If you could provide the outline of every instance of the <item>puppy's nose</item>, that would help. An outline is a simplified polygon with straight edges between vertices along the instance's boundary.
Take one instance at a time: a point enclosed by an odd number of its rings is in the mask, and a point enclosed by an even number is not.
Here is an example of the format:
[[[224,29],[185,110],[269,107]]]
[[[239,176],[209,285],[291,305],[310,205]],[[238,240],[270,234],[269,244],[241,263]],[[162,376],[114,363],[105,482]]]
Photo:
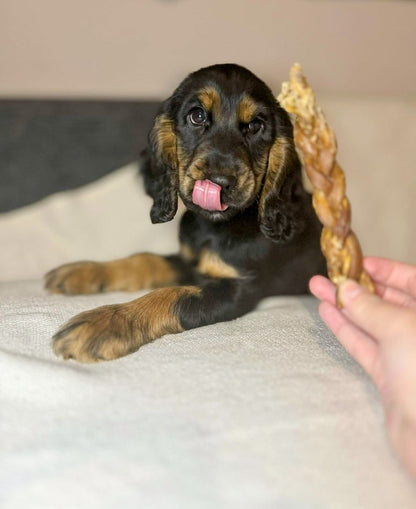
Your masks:
[[[237,180],[235,176],[219,175],[211,175],[209,178],[211,181],[219,185],[223,190],[227,190],[233,188],[235,185]]]

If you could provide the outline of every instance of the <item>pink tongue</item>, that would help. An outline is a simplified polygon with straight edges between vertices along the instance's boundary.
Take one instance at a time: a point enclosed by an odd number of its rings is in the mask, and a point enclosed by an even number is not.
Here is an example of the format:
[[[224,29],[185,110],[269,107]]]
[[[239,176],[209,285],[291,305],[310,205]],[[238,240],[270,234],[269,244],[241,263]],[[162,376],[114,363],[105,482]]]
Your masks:
[[[196,181],[194,187],[192,197],[193,203],[200,206],[202,208],[213,211],[215,210],[220,211],[226,210],[229,206],[221,204],[221,186],[210,181],[211,180],[205,179],[207,180],[200,180]]]

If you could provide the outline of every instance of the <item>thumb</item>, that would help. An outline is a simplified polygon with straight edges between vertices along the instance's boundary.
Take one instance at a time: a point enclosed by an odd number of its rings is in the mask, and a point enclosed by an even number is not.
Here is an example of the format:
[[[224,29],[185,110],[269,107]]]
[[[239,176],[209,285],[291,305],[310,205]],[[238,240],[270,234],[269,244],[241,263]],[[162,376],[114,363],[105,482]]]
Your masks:
[[[409,310],[383,300],[378,296],[373,294],[353,280],[347,280],[341,284],[339,291],[339,297],[350,320],[375,339],[381,342],[393,339],[404,333],[414,320],[416,316],[409,316],[414,314]]]

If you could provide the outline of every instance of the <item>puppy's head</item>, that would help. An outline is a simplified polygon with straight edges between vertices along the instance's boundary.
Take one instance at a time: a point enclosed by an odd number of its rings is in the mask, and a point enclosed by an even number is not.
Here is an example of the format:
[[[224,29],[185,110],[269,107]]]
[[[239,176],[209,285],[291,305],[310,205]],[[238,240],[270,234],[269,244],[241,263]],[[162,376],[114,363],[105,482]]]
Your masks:
[[[288,115],[279,105],[268,87],[247,69],[233,64],[223,64],[204,68],[188,76],[165,103],[150,133],[150,151],[161,184],[153,187],[154,203],[151,214],[152,222],[162,222],[172,219],[176,211],[178,193],[188,209],[200,214],[213,221],[225,221],[252,205],[257,205],[260,228],[266,236],[276,241],[286,240],[294,234],[296,220],[294,210],[300,191],[300,167],[294,146],[292,128]]]

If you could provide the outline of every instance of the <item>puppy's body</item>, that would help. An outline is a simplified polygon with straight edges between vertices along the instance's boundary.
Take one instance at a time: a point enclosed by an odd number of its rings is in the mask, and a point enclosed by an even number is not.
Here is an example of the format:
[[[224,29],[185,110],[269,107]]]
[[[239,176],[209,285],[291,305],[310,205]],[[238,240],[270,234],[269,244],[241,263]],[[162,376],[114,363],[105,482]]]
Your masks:
[[[149,147],[143,154],[141,168],[146,190],[154,200],[151,215],[152,222],[165,222],[175,217],[178,194],[187,208],[180,225],[181,253],[165,257],[148,254],[141,254],[107,263],[81,262],[60,267],[47,275],[46,287],[51,291],[66,293],[87,293],[116,290],[136,290],[148,287],[160,288],[130,303],[100,308],[76,316],[57,333],[54,344],[55,353],[87,362],[118,357],[136,350],[143,344],[162,335],[235,318],[253,309],[260,299],[270,295],[307,293],[308,280],[313,274],[325,272],[325,263],[319,247],[320,225],[313,211],[310,195],[302,188],[300,166],[294,146],[290,120],[264,83],[243,67],[227,64],[202,69],[188,76],[164,105],[149,136]]]
[[[321,227],[309,211],[311,221],[305,224],[305,230],[291,241],[280,245],[266,238],[259,229],[257,217],[258,213],[257,207],[255,204],[225,223],[214,223],[188,210],[181,219],[180,236],[185,256],[167,258],[177,265],[179,284],[196,284],[202,287],[215,281],[218,288],[218,300],[213,301],[215,307],[206,317],[206,321],[200,325],[237,317],[255,307],[259,300],[268,296],[286,294],[305,294],[308,290],[308,281],[315,273],[323,273],[324,269],[318,240]],[[190,328],[191,317],[183,316],[183,322],[189,325],[185,328]],[[182,268],[178,260],[187,260]],[[207,312],[211,306],[204,307]],[[231,278],[234,286],[230,285]],[[225,285],[222,279],[227,280]]]

